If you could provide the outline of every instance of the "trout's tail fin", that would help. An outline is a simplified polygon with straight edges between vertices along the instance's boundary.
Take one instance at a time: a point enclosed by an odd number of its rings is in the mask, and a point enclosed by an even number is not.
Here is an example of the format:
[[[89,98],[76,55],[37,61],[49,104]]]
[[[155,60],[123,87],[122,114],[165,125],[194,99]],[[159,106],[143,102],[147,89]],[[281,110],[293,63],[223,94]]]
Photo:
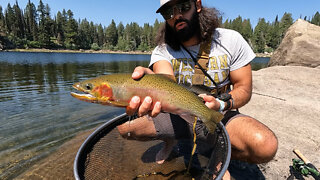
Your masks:
[[[203,119],[203,121],[207,128],[210,133],[214,133],[215,130],[218,123],[222,120],[224,116],[220,113],[216,111],[213,111],[212,109],[211,113],[211,117],[208,121],[204,121]]]

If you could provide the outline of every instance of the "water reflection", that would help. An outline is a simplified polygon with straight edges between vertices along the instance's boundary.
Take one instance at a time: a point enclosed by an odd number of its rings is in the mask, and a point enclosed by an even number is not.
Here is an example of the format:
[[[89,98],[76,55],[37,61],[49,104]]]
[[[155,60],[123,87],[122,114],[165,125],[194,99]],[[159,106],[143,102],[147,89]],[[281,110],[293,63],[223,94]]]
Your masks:
[[[14,64],[6,62],[0,62],[0,102],[10,100],[16,95],[22,92],[32,92],[36,91],[38,93],[58,92],[61,88],[65,88],[65,86],[69,85],[82,79],[93,77],[104,74],[122,72],[132,72],[134,68],[139,65],[146,66],[148,65],[148,61],[122,61],[118,62],[110,62],[102,63],[104,62],[92,63],[70,63],[56,64],[52,63],[44,64]]]
[[[86,103],[75,99],[70,96],[71,86],[74,82],[104,74],[123,72],[131,73],[136,66],[147,66],[149,61],[150,55],[123,55],[93,54],[45,53],[6,53],[0,52],[0,159],[0,179],[11,179],[18,175],[40,159],[54,151],[61,144],[72,137],[80,131],[95,127],[109,119],[123,113],[123,109],[109,107],[93,104]]]

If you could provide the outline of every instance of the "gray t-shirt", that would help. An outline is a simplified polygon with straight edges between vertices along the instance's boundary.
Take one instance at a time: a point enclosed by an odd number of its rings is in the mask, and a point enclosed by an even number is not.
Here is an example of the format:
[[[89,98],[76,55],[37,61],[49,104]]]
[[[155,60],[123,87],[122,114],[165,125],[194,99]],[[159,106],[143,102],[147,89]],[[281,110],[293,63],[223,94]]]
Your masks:
[[[218,85],[220,87],[230,83],[229,75],[230,71],[236,70],[246,65],[252,61],[255,57],[255,55],[251,48],[242,36],[237,32],[233,30],[225,29],[221,28],[217,28],[214,34],[214,40],[212,41],[211,48],[209,56],[209,62],[207,72]],[[161,60],[165,60],[171,63],[176,79],[179,84],[192,85],[192,77],[194,73],[194,67],[195,65],[190,55],[182,48],[178,51],[175,51],[167,45],[165,44],[156,47],[153,52],[151,57],[150,66],[151,66],[156,62]],[[194,46],[186,47],[196,59],[200,46],[199,44]],[[206,77],[203,85],[213,88],[214,84]]]

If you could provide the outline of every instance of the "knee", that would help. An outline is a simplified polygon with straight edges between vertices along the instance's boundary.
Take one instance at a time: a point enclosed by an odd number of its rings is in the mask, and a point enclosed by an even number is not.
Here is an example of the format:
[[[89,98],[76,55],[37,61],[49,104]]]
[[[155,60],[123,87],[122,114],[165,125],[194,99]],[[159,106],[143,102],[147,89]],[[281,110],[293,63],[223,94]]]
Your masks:
[[[153,121],[149,121],[148,119],[144,118],[140,118],[129,122],[127,122],[121,125],[117,126],[117,129],[120,135],[124,138],[131,140],[131,139],[140,140],[142,141],[149,140],[155,137],[156,133],[155,127],[154,126]]]
[[[271,131],[268,133],[256,133],[254,139],[254,145],[252,149],[251,149],[254,161],[257,161],[254,163],[264,163],[268,162],[272,160],[276,154],[278,147],[278,141],[276,136]]]

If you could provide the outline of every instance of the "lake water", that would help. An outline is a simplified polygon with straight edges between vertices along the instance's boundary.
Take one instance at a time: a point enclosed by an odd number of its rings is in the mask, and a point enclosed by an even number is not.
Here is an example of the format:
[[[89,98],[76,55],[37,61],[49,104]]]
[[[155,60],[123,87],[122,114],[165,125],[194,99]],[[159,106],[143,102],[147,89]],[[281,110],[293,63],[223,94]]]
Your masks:
[[[11,179],[23,172],[38,161],[51,153],[55,150],[63,143],[74,136],[81,131],[87,130],[97,126],[105,122],[109,119],[124,113],[124,109],[82,102],[69,96],[72,89],[71,85],[75,82],[105,74],[122,72],[129,73],[137,66],[147,66],[151,55],[113,54],[63,53],[41,53],[19,52],[0,52],[0,179]],[[253,62],[253,69],[256,70],[265,67],[270,58],[256,58]]]

